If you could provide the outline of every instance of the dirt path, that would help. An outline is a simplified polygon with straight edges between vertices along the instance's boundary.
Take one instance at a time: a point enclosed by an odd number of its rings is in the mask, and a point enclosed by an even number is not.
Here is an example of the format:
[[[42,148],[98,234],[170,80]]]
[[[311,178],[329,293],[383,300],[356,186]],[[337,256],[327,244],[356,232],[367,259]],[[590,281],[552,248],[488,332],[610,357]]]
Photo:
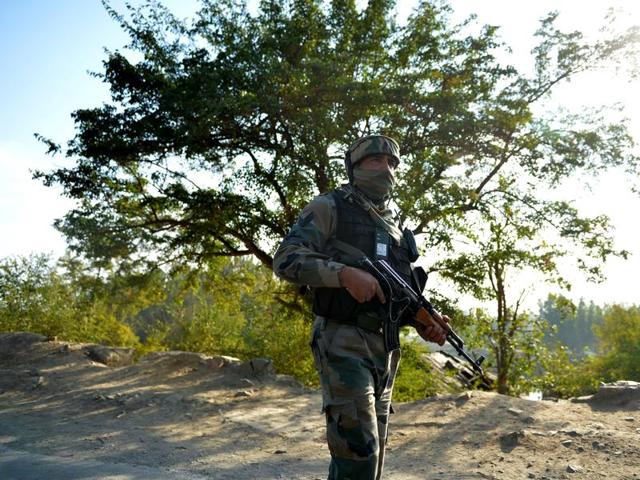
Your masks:
[[[100,468],[108,478],[245,479],[325,479],[328,460],[319,393],[302,388],[288,377],[273,375],[267,361],[241,362],[232,359],[179,352],[150,355],[131,365],[112,368],[87,358],[87,346],[48,341],[36,336],[0,335],[0,478],[92,478]],[[401,480],[418,479],[640,479],[640,398],[615,408],[587,403],[531,401],[483,392],[469,393],[398,405],[392,418],[385,478]],[[34,465],[54,476],[23,476],[18,468]],[[77,465],[75,476],[58,472]]]

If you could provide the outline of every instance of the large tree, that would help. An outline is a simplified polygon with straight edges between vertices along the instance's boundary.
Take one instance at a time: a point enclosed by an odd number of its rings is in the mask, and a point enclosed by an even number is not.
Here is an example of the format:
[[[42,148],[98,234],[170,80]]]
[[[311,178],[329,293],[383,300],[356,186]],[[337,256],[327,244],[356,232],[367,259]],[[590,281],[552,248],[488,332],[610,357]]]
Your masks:
[[[202,260],[212,256],[253,255],[269,267],[273,242],[283,236],[309,197],[334,187],[343,177],[341,152],[356,136],[379,130],[399,138],[404,162],[397,191],[398,204],[417,234],[428,232],[425,245],[450,247],[454,232],[466,229],[465,212],[477,211],[501,196],[516,200],[523,209],[536,208],[526,186],[554,185],[577,169],[596,171],[616,164],[636,168],[636,158],[628,153],[632,142],[623,124],[608,124],[599,116],[577,114],[563,119],[535,116],[532,109],[559,82],[613,58],[636,41],[636,31],[588,45],[578,33],[564,34],[555,29],[553,14],[542,23],[533,79],[497,62],[494,53],[505,47],[496,40],[496,28],[487,26],[475,34],[465,25],[450,25],[448,5],[437,2],[421,2],[405,26],[395,26],[391,1],[372,0],[362,11],[351,1],[261,1],[258,16],[250,15],[242,1],[204,1],[195,19],[181,22],[155,1],[123,15],[104,5],[131,37],[130,55],[109,51],[101,77],[111,88],[112,102],[100,107],[74,111],[77,132],[64,151],[76,164],[39,175],[47,185],[60,184],[67,195],[78,200],[78,206],[56,223],[72,245],[93,260]],[[592,226],[575,212],[564,209],[557,224],[560,234],[580,239]],[[588,238],[591,248],[610,237],[603,231]],[[500,173],[509,169],[511,177],[499,182]],[[517,182],[518,175],[526,175],[529,181]],[[61,149],[49,141],[52,152]]]
[[[194,20],[179,20],[154,1],[123,15],[104,5],[131,37],[129,52],[109,51],[100,77],[110,86],[112,99],[108,105],[74,111],[77,132],[63,152],[74,160],[74,166],[37,174],[47,185],[60,184],[78,206],[55,223],[75,249],[97,264],[204,262],[212,257],[251,255],[270,268],[275,244],[288,230],[304,204],[316,193],[328,191],[344,178],[341,153],[357,136],[378,131],[398,138],[403,156],[395,198],[405,221],[421,238],[425,248],[446,253],[431,267],[478,296],[493,292],[503,321],[515,312],[508,304],[501,274],[512,260],[553,274],[560,247],[537,242],[541,249],[524,258],[515,247],[497,264],[490,248],[473,252],[458,249],[456,238],[480,245],[501,232],[477,226],[505,227],[532,245],[544,234],[582,246],[581,267],[596,278],[606,257],[617,253],[605,218],[585,219],[573,205],[540,197],[539,191],[554,188],[575,172],[595,173],[619,165],[637,174],[638,160],[625,124],[603,111],[539,114],[554,87],[588,70],[618,64],[639,42],[636,28],[589,43],[579,32],[562,33],[555,26],[555,13],[542,20],[533,53],[534,73],[524,74],[495,58],[508,47],[500,43],[496,26],[477,27],[473,18],[459,25],[452,24],[447,3],[422,0],[404,26],[394,23],[393,1],[372,0],[360,10],[354,0],[263,0],[256,15],[250,15],[244,2],[203,0]],[[44,139],[52,153],[63,149],[52,141]]]

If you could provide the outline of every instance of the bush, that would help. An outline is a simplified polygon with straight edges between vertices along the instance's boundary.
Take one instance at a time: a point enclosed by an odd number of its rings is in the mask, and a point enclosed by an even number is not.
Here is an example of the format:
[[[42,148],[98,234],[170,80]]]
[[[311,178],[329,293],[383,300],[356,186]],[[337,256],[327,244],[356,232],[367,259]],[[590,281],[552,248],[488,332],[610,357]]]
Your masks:
[[[117,319],[108,298],[97,295],[83,286],[58,273],[55,263],[46,255],[33,255],[28,257],[6,258],[0,261],[0,331],[26,331],[59,338],[70,341],[101,343],[109,345],[138,346],[139,342],[131,328]]]
[[[565,346],[558,345],[551,347],[545,361],[545,373],[539,376],[539,387],[542,391],[544,396],[550,396],[564,398],[581,396],[595,393],[601,380],[600,375],[592,357],[586,357],[580,360],[571,361],[569,349]]]
[[[424,360],[423,355],[428,353],[428,348],[407,337],[401,339],[402,341],[402,356],[397,376],[395,381],[393,397],[394,401],[403,402],[419,400],[435,395],[438,391],[438,383],[434,377],[431,365],[428,361]]]
[[[605,309],[604,321],[602,325],[593,327],[598,341],[598,357],[594,362],[597,369],[605,381],[626,380],[640,381],[640,307],[634,306],[626,308],[618,305],[614,305]]]

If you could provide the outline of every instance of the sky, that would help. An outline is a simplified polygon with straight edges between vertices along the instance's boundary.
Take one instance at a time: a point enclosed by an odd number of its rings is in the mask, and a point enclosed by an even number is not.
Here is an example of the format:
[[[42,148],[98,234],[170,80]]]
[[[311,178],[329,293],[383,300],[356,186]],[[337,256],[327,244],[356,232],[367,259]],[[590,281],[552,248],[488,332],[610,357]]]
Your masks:
[[[106,58],[105,50],[123,49],[129,39],[98,0],[5,0],[0,2],[0,219],[0,257],[45,252],[58,256],[64,252],[66,242],[51,224],[72,207],[72,201],[63,197],[60,188],[47,188],[31,178],[32,172],[39,169],[47,171],[62,165],[70,165],[69,158],[45,156],[45,147],[33,137],[36,132],[64,145],[74,134],[71,111],[97,106],[109,100],[108,88],[88,72],[101,72],[102,61]],[[640,268],[639,218],[640,198],[629,191],[627,178],[618,171],[600,178],[591,192],[584,190],[579,181],[563,185],[567,197],[585,214],[594,215],[604,213],[611,217],[619,247],[629,250],[633,255],[626,261],[613,259],[604,267],[609,280],[599,285],[587,284],[566,264],[574,288],[566,294],[575,300],[584,297],[600,303],[640,303],[635,279]],[[452,0],[454,19],[460,20],[475,12],[480,24],[500,25],[500,35],[514,51],[508,60],[521,69],[531,68],[529,52],[533,46],[538,19],[551,10],[560,10],[559,24],[565,28],[594,33],[603,22],[608,7],[624,8],[623,23],[640,23],[640,5],[633,1],[613,0],[606,1],[544,0],[533,2],[518,2],[503,0]],[[635,139],[640,139],[640,81],[630,82],[609,72],[582,76],[570,84],[560,86],[553,99],[555,105],[575,109],[602,104],[624,103]],[[541,284],[539,279],[521,278],[514,281],[530,287],[529,306],[533,307],[538,300],[557,288]],[[193,0],[164,0],[164,4],[180,17],[188,17],[198,3]],[[399,2],[398,21],[407,17],[415,2]],[[116,10],[122,10],[125,1],[111,1]]]

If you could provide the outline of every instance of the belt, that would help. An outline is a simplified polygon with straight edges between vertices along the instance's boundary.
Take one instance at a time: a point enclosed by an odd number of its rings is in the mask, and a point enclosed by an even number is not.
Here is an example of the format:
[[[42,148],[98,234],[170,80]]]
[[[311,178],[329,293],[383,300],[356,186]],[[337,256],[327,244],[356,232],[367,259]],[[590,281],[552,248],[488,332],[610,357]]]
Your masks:
[[[328,318],[327,320],[333,322],[344,324],[353,325],[366,330],[377,333],[382,333],[382,320],[378,317],[374,317],[367,315],[361,315],[341,320]]]

